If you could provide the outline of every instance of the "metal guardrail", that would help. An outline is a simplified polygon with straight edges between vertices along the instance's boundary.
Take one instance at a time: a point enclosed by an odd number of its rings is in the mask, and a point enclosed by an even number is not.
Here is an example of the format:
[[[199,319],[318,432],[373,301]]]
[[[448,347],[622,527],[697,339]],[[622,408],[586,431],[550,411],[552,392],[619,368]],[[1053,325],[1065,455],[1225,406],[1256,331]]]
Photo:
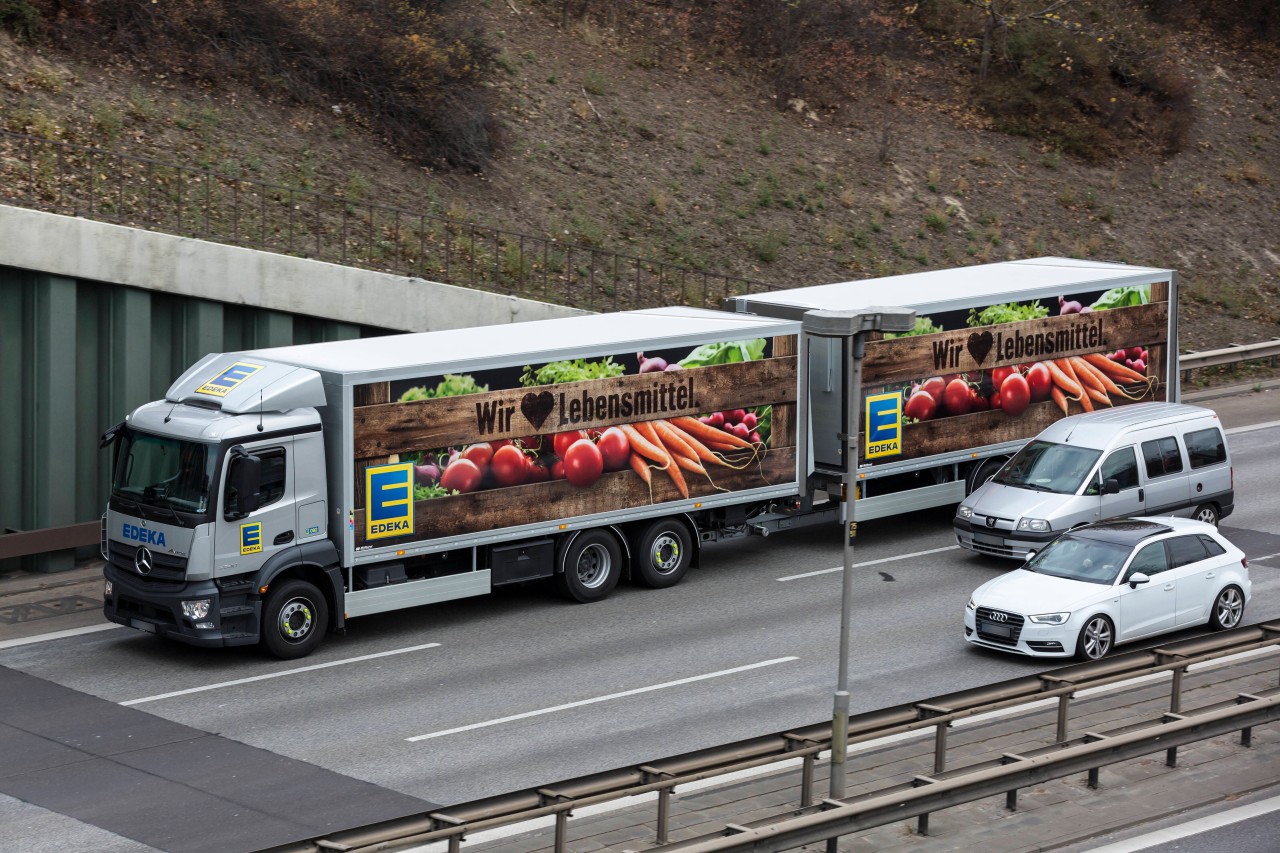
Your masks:
[[[1249,344],[1232,344],[1227,347],[1204,351],[1190,351],[1179,355],[1179,366],[1184,382],[1188,379],[1191,371],[1207,367],[1229,365],[1233,366],[1242,362],[1267,359],[1272,367],[1276,367],[1280,358],[1280,339]]]
[[[681,304],[717,307],[722,299],[768,289],[760,282],[554,239],[493,228],[446,217],[366,202],[356,198],[245,178],[225,171],[185,167],[157,160],[0,130],[0,203],[414,277],[460,286],[602,311]]]
[[[589,806],[651,792],[657,792],[656,843],[667,846],[670,799],[676,786],[785,761],[802,759],[799,808],[805,815],[788,828],[812,841],[880,825],[907,817],[923,817],[926,832],[928,812],[998,793],[1010,794],[1010,808],[1016,803],[1016,790],[1031,782],[1088,769],[1095,788],[1097,767],[1233,731],[1280,719],[1280,698],[1249,697],[1236,714],[1210,709],[1194,714],[1182,714],[1182,681],[1188,667],[1234,654],[1280,646],[1280,623],[1247,627],[1074,666],[851,717],[849,723],[849,744],[865,742],[901,733],[934,729],[934,773],[917,781],[919,788],[896,789],[883,800],[874,794],[851,801],[813,801],[813,781],[817,756],[831,748],[830,722],[441,809],[434,812],[283,845],[261,853],[312,853],[337,850],[359,853],[444,841],[452,852],[460,850],[464,835],[544,817],[556,819],[554,851],[567,850],[569,812]],[[947,772],[947,730],[956,720],[1056,698],[1056,740],[1037,755],[1006,756],[982,766]],[[1164,671],[1172,673],[1169,711],[1158,726],[1141,733],[1107,736],[1087,732],[1082,738],[1068,739],[1069,704],[1077,692]],[[687,848],[774,850],[767,840],[798,811],[791,809],[764,828],[726,827],[727,838],[703,839],[661,849],[685,849],[688,844],[730,845]],[[1184,716],[1190,721],[1169,728]]]

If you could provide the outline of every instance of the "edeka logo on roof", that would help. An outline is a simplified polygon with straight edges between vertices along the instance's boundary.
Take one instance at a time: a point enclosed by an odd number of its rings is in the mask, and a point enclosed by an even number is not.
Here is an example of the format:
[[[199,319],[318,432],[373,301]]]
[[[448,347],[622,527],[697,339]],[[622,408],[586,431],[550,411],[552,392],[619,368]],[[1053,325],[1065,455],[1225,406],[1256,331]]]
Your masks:
[[[901,454],[902,416],[902,392],[879,394],[865,397],[866,410],[864,431],[865,435],[864,455],[866,459],[872,459]]]
[[[405,463],[370,467],[366,469],[365,507],[366,539],[371,539],[412,535],[414,528],[413,505],[413,463]]]
[[[196,393],[219,397],[225,397],[229,392],[255,373],[263,369],[262,365],[243,362],[236,362],[196,389]]]

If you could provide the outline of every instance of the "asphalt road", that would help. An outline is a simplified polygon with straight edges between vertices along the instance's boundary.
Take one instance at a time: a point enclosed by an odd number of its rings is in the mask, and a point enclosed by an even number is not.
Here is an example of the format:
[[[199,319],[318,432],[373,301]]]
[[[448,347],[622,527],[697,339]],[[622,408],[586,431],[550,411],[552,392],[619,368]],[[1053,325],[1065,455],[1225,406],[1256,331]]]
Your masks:
[[[837,529],[817,529],[708,547],[698,568],[678,587],[658,592],[625,585],[603,603],[567,605],[542,586],[352,621],[348,631],[300,663],[269,660],[253,650],[199,650],[119,628],[0,650],[0,664],[133,708],[430,801],[455,803],[829,719],[836,672],[842,549]],[[1013,564],[970,555],[954,547],[948,509],[864,524],[857,543],[851,688],[855,713],[1014,677],[1054,665],[969,648],[961,639],[960,613],[972,588]],[[1280,618],[1280,459],[1279,424],[1231,433],[1238,511],[1223,522],[1223,530],[1250,554],[1255,593],[1245,621]],[[1226,426],[1276,419],[1269,407],[1230,418],[1223,402]]]

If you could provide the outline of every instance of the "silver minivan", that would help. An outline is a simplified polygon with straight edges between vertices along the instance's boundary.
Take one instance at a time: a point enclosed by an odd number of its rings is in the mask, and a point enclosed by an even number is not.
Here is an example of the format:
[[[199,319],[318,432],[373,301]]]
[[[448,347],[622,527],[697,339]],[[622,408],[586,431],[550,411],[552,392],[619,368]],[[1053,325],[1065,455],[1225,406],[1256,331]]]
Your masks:
[[[1177,403],[1141,403],[1064,418],[1047,427],[959,505],[953,524],[959,546],[976,552],[1021,560],[1064,531],[1089,522],[1129,516],[1183,516],[1215,524],[1234,509],[1233,473],[1222,426],[1213,410]]]

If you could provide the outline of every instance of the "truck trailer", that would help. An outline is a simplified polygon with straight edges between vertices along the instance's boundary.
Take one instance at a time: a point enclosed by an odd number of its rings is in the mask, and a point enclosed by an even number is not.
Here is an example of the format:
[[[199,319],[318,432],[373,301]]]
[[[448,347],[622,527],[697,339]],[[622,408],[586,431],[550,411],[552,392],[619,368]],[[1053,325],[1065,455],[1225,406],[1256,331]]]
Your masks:
[[[303,657],[356,617],[488,593],[496,587],[550,579],[573,602],[599,601],[623,578],[656,589],[678,584],[708,542],[844,521],[854,536],[857,522],[959,501],[1045,425],[1092,400],[1070,393],[991,406],[1009,375],[1030,376],[1033,363],[1144,350],[1148,358],[1106,403],[1176,399],[1175,277],[1172,271],[1049,258],[758,294],[730,300],[727,311],[674,307],[208,355],[174,381],[162,400],[142,405],[102,437],[113,450],[111,495],[103,520],[105,616],[119,624],[201,646],[260,644],[277,658]]]

